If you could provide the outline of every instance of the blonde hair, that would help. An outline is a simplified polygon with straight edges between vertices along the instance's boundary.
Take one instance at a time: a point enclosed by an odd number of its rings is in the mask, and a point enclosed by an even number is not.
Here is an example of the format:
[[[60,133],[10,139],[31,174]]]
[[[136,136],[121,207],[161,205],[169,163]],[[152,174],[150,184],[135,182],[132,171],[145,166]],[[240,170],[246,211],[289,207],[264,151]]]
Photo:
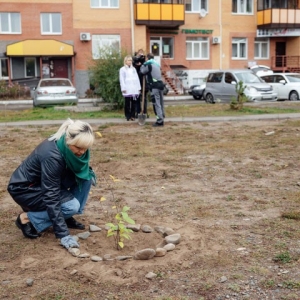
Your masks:
[[[128,66],[126,64],[127,60],[131,59],[132,61],[132,56],[131,55],[127,55],[126,57],[125,55],[124,62],[124,66]]]
[[[51,136],[51,137],[47,139],[50,141],[55,141],[59,140],[65,133],[66,144],[69,145],[74,145],[80,148],[84,148],[86,149],[90,148],[93,144],[94,140],[94,134],[91,125],[86,122],[85,122],[78,120],[74,121],[69,118],[60,126],[60,127],[56,133]]]

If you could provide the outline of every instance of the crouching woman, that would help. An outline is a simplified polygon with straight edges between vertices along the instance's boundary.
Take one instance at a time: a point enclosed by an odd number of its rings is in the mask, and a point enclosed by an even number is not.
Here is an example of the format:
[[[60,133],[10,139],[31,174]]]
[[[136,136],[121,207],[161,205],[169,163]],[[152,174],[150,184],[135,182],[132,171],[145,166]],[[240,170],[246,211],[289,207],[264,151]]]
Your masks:
[[[92,183],[96,182],[95,174],[89,164],[90,160],[90,149],[94,141],[94,135],[91,126],[85,122],[68,119],[61,126],[56,133],[38,145],[33,151],[19,166],[13,173],[10,179],[7,189],[14,201],[22,208],[23,212],[17,218],[15,222],[17,226],[26,238],[34,239],[40,236],[40,234],[52,226],[56,237],[60,239],[61,245],[67,248],[79,246],[75,239],[70,235],[68,227],[82,230],[86,227],[74,219],[73,215],[83,213]]]

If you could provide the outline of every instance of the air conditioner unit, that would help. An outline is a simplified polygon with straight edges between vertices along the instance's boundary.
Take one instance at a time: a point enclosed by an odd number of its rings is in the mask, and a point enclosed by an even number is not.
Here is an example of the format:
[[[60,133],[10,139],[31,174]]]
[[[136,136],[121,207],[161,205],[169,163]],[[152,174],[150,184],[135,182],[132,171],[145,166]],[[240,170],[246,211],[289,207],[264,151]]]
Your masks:
[[[83,41],[87,41],[91,40],[91,36],[90,33],[80,33],[80,40]]]
[[[201,9],[199,15],[200,18],[203,18],[207,15],[207,11],[205,9]]]
[[[212,44],[220,44],[221,42],[221,37],[212,37]]]

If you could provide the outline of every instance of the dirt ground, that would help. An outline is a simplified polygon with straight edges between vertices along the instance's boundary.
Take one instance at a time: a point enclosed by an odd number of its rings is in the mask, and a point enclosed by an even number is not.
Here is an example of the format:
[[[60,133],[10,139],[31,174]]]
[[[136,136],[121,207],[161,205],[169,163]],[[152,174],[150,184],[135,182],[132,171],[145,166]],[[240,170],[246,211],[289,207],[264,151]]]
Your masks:
[[[150,124],[140,126],[134,123],[118,125],[94,126],[94,130],[101,132],[102,137],[97,136],[92,152],[92,165],[98,177],[98,185],[92,188],[85,214],[75,218],[87,226],[93,224],[102,228],[102,232],[94,232],[85,240],[80,239],[80,252],[90,254],[87,258],[74,257],[60,245],[51,228],[36,240],[25,239],[14,223],[20,209],[8,195],[6,188],[11,173],[37,144],[56,130],[57,126],[5,128],[0,133],[1,154],[0,164],[1,200],[0,223],[0,299],[86,299],[163,299],[168,300],[191,299],[199,300],[252,299],[300,299],[300,278],[299,259],[300,255],[299,204],[300,185],[299,170],[300,120],[262,121],[221,123],[168,123],[162,128],[152,128]],[[133,232],[131,240],[125,240],[125,246],[121,251],[116,250],[113,238],[106,238],[105,223],[114,222],[114,204],[130,207],[129,215],[138,224],[144,225],[169,227],[181,235],[181,242],[163,257],[155,257],[149,260],[116,260],[116,256],[132,256],[140,249],[155,248],[164,238],[156,231],[151,233]],[[93,262],[90,258],[95,255],[102,257],[109,254],[112,260]],[[156,273],[156,277],[149,279],[145,277],[150,272]],[[113,183],[109,175],[121,180]],[[72,235],[79,234],[79,230],[71,230]],[[105,197],[106,201],[100,202],[100,197]]]

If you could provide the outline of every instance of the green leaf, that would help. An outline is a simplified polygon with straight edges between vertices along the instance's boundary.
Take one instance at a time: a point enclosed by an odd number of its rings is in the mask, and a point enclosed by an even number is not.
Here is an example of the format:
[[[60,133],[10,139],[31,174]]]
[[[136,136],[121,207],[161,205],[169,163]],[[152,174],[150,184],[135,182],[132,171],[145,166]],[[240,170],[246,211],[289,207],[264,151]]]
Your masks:
[[[128,223],[131,224],[135,224],[135,221],[130,218],[127,213],[121,212],[122,216],[123,216],[123,220]]]
[[[114,231],[110,232],[108,230],[107,235],[107,237],[114,236],[115,234],[115,232]]]
[[[122,212],[126,212],[131,209],[129,208],[131,207],[125,206],[124,206],[122,210]]]
[[[119,242],[118,244],[122,249],[124,246],[123,242]]]

